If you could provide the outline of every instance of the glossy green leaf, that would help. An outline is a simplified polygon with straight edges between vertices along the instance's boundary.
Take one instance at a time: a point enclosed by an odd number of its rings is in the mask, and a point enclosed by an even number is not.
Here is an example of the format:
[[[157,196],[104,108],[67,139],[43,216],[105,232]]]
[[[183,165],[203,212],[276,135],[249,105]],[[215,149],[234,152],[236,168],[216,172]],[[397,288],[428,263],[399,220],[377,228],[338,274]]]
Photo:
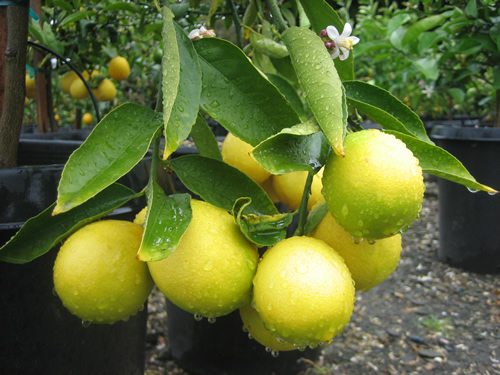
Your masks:
[[[292,107],[302,120],[306,120],[306,115],[303,103],[297,92],[291,84],[285,79],[281,76],[277,74],[267,73],[268,79],[274,84],[290,103]]]
[[[57,204],[54,210],[55,215],[69,210],[85,202],[129,172],[147,153],[153,137],[163,124],[162,116],[145,106],[132,103],[126,103],[109,112],[95,128],[85,141],[70,157],[64,168],[59,185]]]
[[[279,59],[285,57],[289,55],[287,48],[282,44],[277,42],[270,38],[268,38],[250,29],[250,34],[249,39],[252,46],[259,51],[264,54],[270,57]]]
[[[292,223],[293,215],[288,213],[261,216],[253,214],[243,215],[244,208],[252,203],[250,198],[240,198],[235,204],[232,211],[235,218],[242,232],[248,240],[260,247],[265,246],[272,246],[286,238],[288,226]]]
[[[164,97],[164,105],[167,100],[167,105],[172,101],[174,102],[165,130],[166,146],[163,158],[168,158],[189,135],[197,117],[200,103],[200,95],[202,87],[202,76],[201,69],[196,52],[191,41],[180,26],[174,23],[176,38],[177,48],[179,56],[179,77],[178,86],[175,97]],[[164,70],[163,79],[169,78],[170,74]],[[167,90],[166,95],[172,95],[174,90]],[[173,47],[171,46],[165,51],[169,54]]]
[[[255,146],[260,142],[284,128],[292,126],[300,122],[298,116],[281,93],[261,72],[256,69],[244,53],[232,43],[216,38],[205,38],[195,41],[194,45],[198,53],[203,73],[203,87],[200,104],[202,109],[219,122],[229,131],[243,140]]]
[[[439,69],[438,62],[436,59],[432,58],[420,58],[422,59],[413,60],[411,61],[414,66],[423,74],[430,80],[436,80],[439,76]]]
[[[316,172],[324,165],[329,154],[330,148],[329,142],[324,135],[315,124],[305,123],[284,131],[268,139],[260,144],[252,151],[252,155],[258,163],[273,174],[282,174],[297,171],[303,171]]]
[[[347,117],[347,107],[341,81],[334,64],[320,37],[309,30],[296,27],[287,29],[282,35],[285,44],[289,50],[291,59],[301,86],[305,92],[307,102],[319,125],[332,146],[335,153],[343,156],[343,140],[345,136]]]
[[[83,11],[78,11],[69,15],[62,20],[59,25],[59,27],[62,27],[68,24],[80,21],[81,20],[88,17],[94,16],[97,14],[93,11],[89,10],[85,10]]]
[[[420,34],[426,31],[434,28],[442,24],[446,19],[445,15],[440,14],[438,15],[432,15],[428,17],[421,19],[410,26],[406,31],[402,40],[402,45],[404,46],[414,40],[418,38]]]
[[[326,203],[323,203],[317,207],[312,211],[307,219],[307,221],[304,230],[304,235],[308,235],[322,220],[327,213],[328,213],[328,209]]]
[[[394,131],[385,131],[392,134],[403,141],[406,145],[413,153],[415,157],[419,159],[420,165],[423,171],[436,176],[444,178],[463,185],[473,190],[480,190],[492,193],[499,193],[495,189],[479,183],[470,174],[460,161],[444,149],[407,135]]]
[[[194,142],[196,146],[198,153],[202,156],[208,157],[222,161],[222,157],[218,142],[214,134],[207,123],[205,119],[200,115],[198,115],[196,122],[192,129],[191,135]]]
[[[359,81],[349,81],[344,83],[348,102],[365,114],[385,129],[397,131],[420,139],[425,142],[432,143],[427,134],[424,126],[419,116],[403,103],[387,91],[374,85]]]
[[[324,0],[300,0],[300,2],[311,23],[313,31],[318,34],[328,26],[332,25],[336,27],[340,34],[343,32],[344,24],[335,10]],[[334,63],[337,69],[338,73],[342,80],[350,80],[354,79],[354,67],[353,58],[355,50],[346,60],[342,61],[339,59],[335,59]]]
[[[245,174],[237,169],[223,162],[218,160],[197,155],[187,155],[170,160],[169,163],[183,184],[192,192],[200,196],[206,201],[218,207],[231,211],[235,202],[242,197],[246,197],[251,198],[252,202],[245,209],[244,214],[271,215],[278,213],[277,209],[263,189]]]
[[[163,259],[169,255],[175,249],[189,225],[192,218],[192,214],[190,202],[191,198],[189,194],[175,194],[167,196],[156,182],[151,181],[146,191],[148,203],[148,208],[145,219],[143,236],[137,259],[144,261],[158,261]]]
[[[130,189],[120,184],[113,184],[83,204],[68,212],[55,216],[51,216],[55,203],[38,215],[28,220],[10,241],[5,244],[0,250],[0,261],[21,264],[29,262],[46,253],[70,234],[81,227],[106,215],[130,200],[137,197],[136,193]]]

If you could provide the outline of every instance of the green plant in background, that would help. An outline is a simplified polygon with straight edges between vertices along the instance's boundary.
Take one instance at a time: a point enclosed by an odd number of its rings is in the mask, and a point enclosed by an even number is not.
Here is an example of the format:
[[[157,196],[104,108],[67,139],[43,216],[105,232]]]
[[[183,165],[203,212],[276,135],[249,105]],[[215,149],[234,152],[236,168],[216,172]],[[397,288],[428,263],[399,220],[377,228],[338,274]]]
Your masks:
[[[112,109],[96,126],[85,142],[70,157],[62,174],[56,202],[24,225],[12,239],[0,249],[0,261],[26,263],[44,254],[82,226],[98,219],[132,199],[145,196],[147,208],[142,225],[144,230],[136,258],[147,263],[167,259],[184,238],[192,219],[191,196],[164,190],[160,184],[158,166],[175,174],[189,191],[212,205],[232,214],[237,231],[243,233],[245,240],[264,251],[286,239],[288,227],[295,216],[299,225],[292,236],[305,236],[318,224],[327,212],[326,204],[321,204],[309,212],[307,206],[313,178],[326,165],[350,159],[348,136],[354,141],[360,164],[371,159],[371,154],[377,154],[377,165],[384,165],[384,175],[377,175],[371,181],[384,181],[384,192],[372,185],[357,196],[363,177],[351,182],[353,192],[347,192],[345,202],[334,202],[336,221],[348,218],[356,229],[350,233],[356,237],[366,237],[367,243],[405,231],[418,214],[423,196],[422,171],[442,177],[474,189],[496,194],[496,190],[475,180],[457,159],[430,140],[418,115],[389,92],[369,82],[355,79],[354,56],[363,41],[329,4],[321,0],[306,0],[278,3],[273,0],[265,2],[257,0],[243,3],[212,1],[206,15],[200,16],[204,8],[185,3],[166,4],[161,7],[161,40],[162,54],[157,105],[152,109],[148,103],[126,102]],[[216,139],[208,126],[206,118],[213,118],[228,131],[253,147],[252,156],[265,169],[274,175],[296,172],[307,172],[300,208],[280,213],[263,188],[243,173],[223,161]],[[116,183],[152,150],[150,181],[141,192],[132,191]],[[304,326],[297,346],[315,345],[329,341],[343,327],[325,319],[314,325],[314,338],[306,337],[311,330]],[[341,271],[346,283],[345,304],[338,303],[339,322],[346,323],[354,291],[348,271]],[[175,158],[170,157],[190,135],[199,153]],[[405,12],[388,26],[400,39],[391,42],[404,46],[406,41],[401,30]],[[383,126],[385,134],[375,130],[362,130],[360,112]],[[296,283],[304,273],[315,271],[300,263],[289,273]],[[408,166],[395,172],[389,166],[404,153]],[[357,176],[354,172],[375,169],[363,164],[363,168],[350,165],[343,178]],[[367,230],[367,219],[382,227],[391,226],[381,234]],[[416,181],[417,189],[411,195],[408,189],[399,189],[406,181]],[[216,32],[218,16],[223,17],[227,31]],[[291,319],[302,314],[298,303],[297,314],[290,307],[285,315]],[[429,65],[420,61],[411,65],[422,73]],[[323,182],[329,184],[340,176],[330,172]],[[347,268],[339,255],[335,260],[337,269]],[[318,245],[318,253],[329,254],[329,246]],[[377,210],[383,201],[385,207],[395,203],[396,209]],[[234,43],[216,36],[226,35],[228,29]],[[81,21],[94,14],[82,9]],[[201,267],[211,270],[214,264],[209,261]],[[278,275],[279,284],[285,288],[288,284]],[[294,339],[286,327],[280,332]],[[401,205],[404,199],[413,201],[411,205]],[[364,132],[362,137],[352,137],[355,132]],[[301,243],[324,243],[301,239]],[[297,261],[286,255],[286,263]],[[309,286],[298,291],[315,291]],[[332,190],[324,187],[323,195]]]
[[[433,315],[429,317],[421,320],[420,324],[436,332],[441,332],[445,334],[449,331],[452,326],[452,320],[448,317],[441,319],[438,318],[434,315]]]

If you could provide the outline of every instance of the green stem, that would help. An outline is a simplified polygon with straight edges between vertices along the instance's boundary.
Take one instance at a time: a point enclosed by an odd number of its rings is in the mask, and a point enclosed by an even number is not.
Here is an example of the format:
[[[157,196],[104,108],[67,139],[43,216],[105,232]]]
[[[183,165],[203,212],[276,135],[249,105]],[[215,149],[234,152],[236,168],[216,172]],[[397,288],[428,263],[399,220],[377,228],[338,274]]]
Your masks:
[[[233,0],[229,0],[229,4],[231,9],[233,20],[235,27],[235,29],[237,44],[240,49],[243,48],[243,40],[241,30],[241,22],[238,14]]]
[[[311,188],[312,183],[314,174],[309,171],[306,181],[301,202],[298,212],[299,217],[298,226],[293,236],[299,236],[303,235],[305,227],[307,220],[308,210],[307,206],[309,197],[310,196]]]
[[[284,32],[287,28],[286,22],[285,21],[282,15],[277,2],[276,0],[268,0],[268,2],[274,21],[275,25],[277,26],[278,30],[280,33]]]

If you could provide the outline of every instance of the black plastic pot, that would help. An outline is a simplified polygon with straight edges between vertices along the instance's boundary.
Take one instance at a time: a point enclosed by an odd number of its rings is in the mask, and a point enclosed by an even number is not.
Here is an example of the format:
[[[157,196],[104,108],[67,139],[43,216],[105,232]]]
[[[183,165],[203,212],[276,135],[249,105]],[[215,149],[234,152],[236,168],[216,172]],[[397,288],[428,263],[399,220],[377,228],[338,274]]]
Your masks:
[[[500,273],[500,194],[492,196],[484,192],[472,193],[464,186],[439,178],[439,246],[438,255],[439,259],[453,266],[469,271],[485,274],[495,274]],[[449,152],[461,161],[474,178],[481,183],[496,189],[500,189],[500,128],[472,128],[437,126],[433,130],[431,136],[438,145]]]
[[[94,374],[121,374],[140,375],[144,374],[147,308],[130,318],[128,322],[119,322],[112,325],[91,325],[85,328],[79,319],[68,312],[53,291],[52,269],[58,248],[53,250],[29,263],[22,265],[0,262],[0,374],[44,375],[63,374],[85,375]],[[27,219],[41,212],[56,200],[58,184],[63,166],[69,156],[81,143],[77,141],[20,140],[19,161],[23,166],[12,168],[0,168],[0,246],[9,240]],[[145,159],[120,181],[136,191],[147,185],[150,160]],[[137,211],[144,206],[144,202],[137,200],[112,213],[114,219],[132,219]]]
[[[248,337],[248,333],[244,332],[242,328],[243,325],[238,310],[217,319],[214,323],[210,323],[207,319],[195,320],[193,315],[184,311],[167,300],[167,327],[169,344],[172,356],[177,363],[191,374],[202,375],[294,375],[306,368],[306,362],[301,359],[306,358],[313,361],[317,360],[321,352],[321,348],[307,349],[303,352],[299,351],[280,352],[278,356],[274,357],[260,344]]]

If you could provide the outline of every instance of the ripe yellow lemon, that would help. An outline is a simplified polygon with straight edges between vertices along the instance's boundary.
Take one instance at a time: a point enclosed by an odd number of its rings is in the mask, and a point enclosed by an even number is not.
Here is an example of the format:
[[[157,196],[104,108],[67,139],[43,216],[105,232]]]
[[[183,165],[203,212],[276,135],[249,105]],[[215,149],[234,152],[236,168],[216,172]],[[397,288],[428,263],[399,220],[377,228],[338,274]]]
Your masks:
[[[35,77],[31,78],[29,73],[27,72],[26,71],[25,80],[25,87],[27,91],[30,90],[34,90],[36,87]]]
[[[188,312],[204,317],[211,318],[225,315],[249,303],[251,299],[252,280],[256,270],[259,256],[255,246],[247,241],[232,217],[228,212],[205,202],[192,199],[191,203],[192,211],[192,221],[174,251],[163,260],[148,263],[151,274],[157,286],[171,302]]]
[[[309,237],[289,237],[266,251],[258,267],[254,280],[254,304],[264,323],[273,335],[295,345],[300,348],[308,346],[314,347],[319,344],[329,342],[337,333],[341,332],[349,321],[353,311],[355,292],[350,272],[341,256],[323,241]]]
[[[70,94],[73,98],[78,99],[84,99],[88,97],[90,95],[88,90],[84,83],[81,79],[77,78],[71,83],[70,88]]]
[[[228,133],[223,142],[221,152],[224,162],[238,169],[246,174],[257,183],[260,185],[270,177],[271,173],[266,170],[257,163],[250,154],[254,147],[230,133]]]
[[[336,222],[329,212],[323,219],[309,235],[324,241],[337,251],[343,258],[352,275],[355,285],[357,291],[366,291],[386,280],[397,267],[400,259],[401,248],[401,234],[378,240],[372,244],[366,240],[361,241],[356,239]]]
[[[82,120],[85,124],[89,125],[91,124],[93,120],[93,116],[89,113],[88,112],[86,113],[82,116]]]
[[[136,259],[136,255],[140,246],[143,229],[139,226],[130,222],[117,220],[103,220],[86,225],[71,235],[61,247],[54,265],[54,279],[55,291],[69,311],[86,322],[99,323],[113,323],[133,315],[141,308],[151,292],[153,285],[148,269],[147,264]]]
[[[61,84],[61,89],[65,92],[69,94],[71,85],[72,84],[74,80],[78,78],[78,75],[73,71],[67,71],[69,72],[65,73],[61,79],[60,86]]]
[[[308,172],[304,171],[297,172],[293,172],[281,175],[272,175],[272,185],[280,202],[286,205],[290,210],[297,210],[300,206],[304,188],[306,181]],[[323,168],[313,177],[313,181],[311,187],[311,195],[308,201],[308,211],[322,198],[322,182],[321,180],[323,172]]]
[[[97,100],[102,101],[111,101],[116,97],[117,91],[117,90],[115,86],[112,81],[106,78],[99,83],[99,84],[97,88],[92,90]]]
[[[416,219],[421,209],[425,187],[423,181],[422,170],[417,159],[402,141],[391,135],[375,129],[352,133],[346,136],[344,143],[345,158],[340,157],[332,153],[326,164],[323,179],[323,193],[329,210],[340,225],[354,236],[369,239],[379,239],[392,236],[408,229],[409,225]]]
[[[265,326],[258,312],[249,304],[239,309],[240,315],[243,322],[243,329],[249,333],[253,339],[254,339],[266,348],[266,350],[274,352],[295,350],[298,348],[294,345],[277,339]]]
[[[125,79],[129,77],[130,71],[130,66],[127,60],[123,57],[117,56],[110,61],[108,65],[108,73],[111,78],[117,80],[115,81],[120,81]]]

